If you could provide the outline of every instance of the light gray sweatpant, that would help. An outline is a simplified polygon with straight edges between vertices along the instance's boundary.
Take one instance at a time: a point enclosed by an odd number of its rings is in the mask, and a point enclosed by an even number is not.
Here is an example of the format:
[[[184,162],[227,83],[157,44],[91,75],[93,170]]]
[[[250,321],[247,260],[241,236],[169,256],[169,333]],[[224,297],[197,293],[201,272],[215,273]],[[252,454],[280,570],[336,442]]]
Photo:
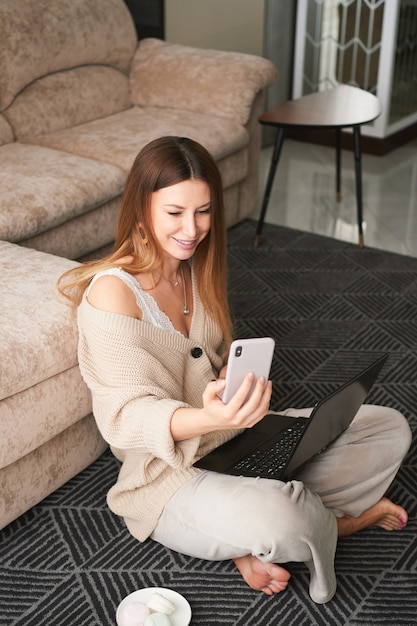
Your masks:
[[[302,469],[293,480],[286,482],[266,479],[238,477],[203,471],[183,485],[169,500],[151,537],[158,542],[181,553],[202,559],[217,560],[231,559],[251,554],[266,562],[282,563],[291,562],[304,562],[310,570],[310,595],[315,602],[324,603],[331,599],[336,589],[334,561],[337,539],[337,518],[346,514],[357,516],[380,500],[393,480],[411,443],[411,431],[405,418],[395,410],[378,406],[363,405],[350,426],[326,451],[317,456]],[[287,409],[286,415],[308,416],[312,409]]]

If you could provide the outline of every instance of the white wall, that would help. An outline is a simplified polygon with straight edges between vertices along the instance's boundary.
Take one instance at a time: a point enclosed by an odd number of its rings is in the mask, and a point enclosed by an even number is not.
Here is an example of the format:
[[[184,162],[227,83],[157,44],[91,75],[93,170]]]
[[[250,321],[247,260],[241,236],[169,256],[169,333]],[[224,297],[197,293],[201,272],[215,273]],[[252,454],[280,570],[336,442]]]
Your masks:
[[[262,56],[264,52],[264,0],[166,0],[165,5],[165,39],[172,43],[180,43],[205,48],[244,52]]]

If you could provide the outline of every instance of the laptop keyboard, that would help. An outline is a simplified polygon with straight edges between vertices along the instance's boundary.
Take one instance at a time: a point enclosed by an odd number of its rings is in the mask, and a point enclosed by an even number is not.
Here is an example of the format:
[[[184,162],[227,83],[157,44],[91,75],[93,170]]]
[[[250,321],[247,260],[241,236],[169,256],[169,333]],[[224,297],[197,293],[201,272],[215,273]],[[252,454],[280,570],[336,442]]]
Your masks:
[[[252,473],[259,476],[272,477],[279,474],[286,465],[309,420],[294,420],[294,425],[289,426],[280,433],[280,440],[272,442],[271,446],[256,450],[245,457],[235,464],[232,469],[238,472]]]

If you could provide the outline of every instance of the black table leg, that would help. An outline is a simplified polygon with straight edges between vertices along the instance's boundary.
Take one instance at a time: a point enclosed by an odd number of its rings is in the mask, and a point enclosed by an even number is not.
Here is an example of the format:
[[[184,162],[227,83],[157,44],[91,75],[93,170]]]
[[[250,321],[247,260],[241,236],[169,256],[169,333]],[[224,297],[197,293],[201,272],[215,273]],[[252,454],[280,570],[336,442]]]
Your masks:
[[[360,126],[353,126],[354,152],[356,181],[357,210],[357,216],[359,239],[359,246],[364,247],[363,222],[362,190],[361,149],[361,139]]]
[[[260,242],[260,238],[267,209],[271,191],[277,166],[279,159],[283,142],[284,141],[285,131],[284,127],[279,127],[275,143],[269,172],[266,186],[263,199],[260,216],[258,222],[254,243],[254,247],[258,247]]]
[[[337,127],[336,132],[336,201],[339,202],[341,201],[341,129]]]

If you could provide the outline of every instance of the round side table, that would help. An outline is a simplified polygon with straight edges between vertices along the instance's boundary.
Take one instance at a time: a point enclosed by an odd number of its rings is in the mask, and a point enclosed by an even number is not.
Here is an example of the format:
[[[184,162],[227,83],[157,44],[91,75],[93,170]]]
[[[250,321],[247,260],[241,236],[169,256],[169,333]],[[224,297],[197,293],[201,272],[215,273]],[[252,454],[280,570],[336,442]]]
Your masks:
[[[313,129],[336,129],[336,198],[340,202],[341,192],[341,130],[352,126],[353,132],[357,209],[357,217],[359,241],[360,246],[364,246],[363,225],[361,139],[360,129],[362,125],[372,122],[381,114],[382,109],[378,98],[366,91],[349,85],[341,85],[333,89],[315,93],[290,101],[281,106],[269,110],[260,116],[259,120],[261,124],[277,127],[277,134],[257,227],[254,245],[259,245],[271,191],[285,135],[286,129],[293,127],[303,127]]]

